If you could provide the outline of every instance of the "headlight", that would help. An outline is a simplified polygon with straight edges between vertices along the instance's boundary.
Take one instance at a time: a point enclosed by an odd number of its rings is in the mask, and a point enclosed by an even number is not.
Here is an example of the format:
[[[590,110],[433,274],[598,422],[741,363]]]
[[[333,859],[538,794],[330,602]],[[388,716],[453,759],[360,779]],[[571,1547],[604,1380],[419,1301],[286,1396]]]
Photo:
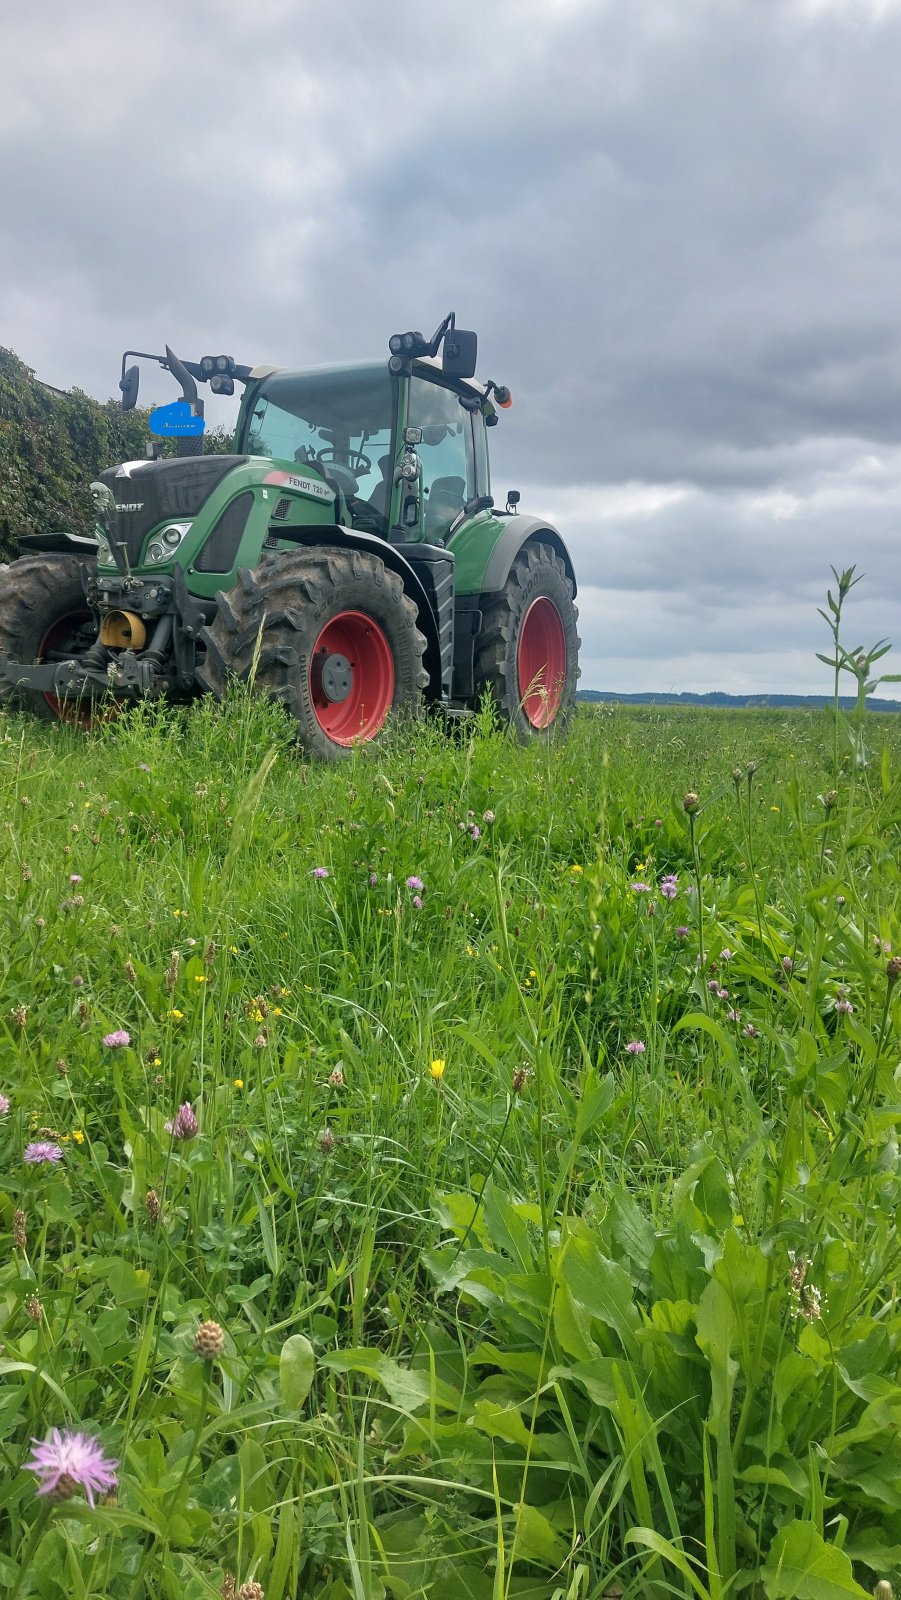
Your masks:
[[[421,464],[418,455],[410,449],[404,456],[398,468],[398,474],[402,479],[411,480],[417,477],[420,471]]]
[[[158,562],[172,555],[182,542],[193,524],[189,521],[172,523],[163,528],[161,532],[155,535],[147,553],[148,559],[153,562]]]
[[[106,538],[101,537],[98,542],[97,551],[97,559],[98,565],[107,566],[115,566],[115,562],[109,542]]]

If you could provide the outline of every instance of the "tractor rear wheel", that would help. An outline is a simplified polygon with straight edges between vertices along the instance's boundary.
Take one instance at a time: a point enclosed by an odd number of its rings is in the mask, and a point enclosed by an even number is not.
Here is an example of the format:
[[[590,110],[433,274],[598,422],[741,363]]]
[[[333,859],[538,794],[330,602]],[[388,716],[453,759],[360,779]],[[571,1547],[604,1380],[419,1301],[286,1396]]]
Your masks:
[[[516,556],[503,591],[484,604],[482,629],[477,642],[475,673],[477,698],[487,692],[502,717],[508,722],[523,743],[538,737],[546,740],[563,733],[574,703],[578,670],[577,610],[573,601],[573,587],[561,558],[549,545],[529,539]]]
[[[392,714],[418,715],[428,678],[423,665],[426,641],[417,626],[417,606],[405,593],[401,579],[372,554],[331,548],[310,548],[265,557],[257,568],[240,570],[235,588],[217,595],[217,615],[200,636],[207,653],[198,675],[202,686],[222,698],[230,675],[249,682],[286,706],[296,719],[299,743],[312,757],[339,761],[356,745],[377,740]]]
[[[36,552],[14,561],[0,573],[0,655],[24,664],[64,660],[82,655],[97,637],[96,623],[86,601],[81,578],[81,560],[72,556]],[[91,719],[91,702],[62,701],[52,694],[27,690],[0,684],[0,706],[28,709],[43,720],[61,720],[78,725],[87,725]]]

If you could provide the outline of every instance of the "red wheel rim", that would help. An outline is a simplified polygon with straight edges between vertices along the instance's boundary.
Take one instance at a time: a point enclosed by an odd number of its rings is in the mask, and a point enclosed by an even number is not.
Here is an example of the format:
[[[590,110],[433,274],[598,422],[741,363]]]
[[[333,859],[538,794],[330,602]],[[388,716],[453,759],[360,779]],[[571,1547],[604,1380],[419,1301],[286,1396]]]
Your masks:
[[[554,603],[546,597],[538,597],[531,605],[523,618],[517,649],[517,667],[519,694],[525,716],[534,728],[541,729],[553,722],[561,703],[566,675],[566,642],[562,619]]]
[[[54,621],[43,636],[38,649],[36,663],[42,662],[55,653],[61,659],[64,655],[73,653],[76,648],[71,642],[72,637],[84,623],[92,620],[92,613],[86,609],[79,609],[63,615]],[[91,703],[74,705],[61,700],[52,693],[44,692],[43,697],[51,711],[61,720],[73,725],[87,727],[92,721]]]
[[[334,743],[344,746],[374,738],[383,726],[393,703],[395,686],[394,656],[386,635],[371,617],[359,611],[344,611],[331,618],[321,631],[314,644],[310,667],[310,690],[313,709],[319,726]],[[330,676],[327,664],[337,659],[345,665]],[[334,691],[336,682],[340,687],[342,698],[331,698],[329,687]]]

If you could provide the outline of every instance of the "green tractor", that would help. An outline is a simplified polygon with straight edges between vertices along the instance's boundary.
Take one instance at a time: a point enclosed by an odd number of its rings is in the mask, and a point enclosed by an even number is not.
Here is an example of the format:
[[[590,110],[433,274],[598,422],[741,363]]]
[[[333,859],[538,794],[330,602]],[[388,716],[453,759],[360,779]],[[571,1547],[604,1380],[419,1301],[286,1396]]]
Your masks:
[[[487,432],[511,399],[502,385],[475,382],[476,335],[457,328],[451,313],[429,341],[413,331],[391,337],[389,361],[296,371],[240,366],[224,355],[184,363],[167,347],[165,357],[126,351],[120,384],[123,408],[136,404],[140,369],[128,357],[155,360],[180,383],[175,457],[160,459],[161,444],[148,445],[148,458],[110,467],[92,487],[97,520],[94,540],[63,532],[22,538],[26,553],[0,573],[0,703],[85,724],[143,696],[184,699],[206,690],[221,698],[233,676],[284,703],[296,720],[299,744],[317,758],[335,759],[378,737],[392,713],[416,715],[423,704],[459,716],[475,709],[486,692],[521,739],[548,738],[563,728],[574,702],[579,644],[573,565],[561,536],[546,520],[519,515],[519,494],[511,490],[501,512],[490,494]],[[201,383],[228,395],[244,384],[232,455],[203,455]]]

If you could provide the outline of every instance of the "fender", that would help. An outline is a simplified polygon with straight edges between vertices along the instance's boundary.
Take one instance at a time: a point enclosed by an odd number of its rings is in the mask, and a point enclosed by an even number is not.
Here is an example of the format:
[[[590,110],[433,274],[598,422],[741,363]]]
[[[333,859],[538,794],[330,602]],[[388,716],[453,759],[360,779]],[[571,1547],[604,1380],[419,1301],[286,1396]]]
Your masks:
[[[300,527],[292,528],[276,524],[270,528],[280,541],[309,546],[318,550],[329,544],[342,549],[357,549],[376,555],[387,567],[401,578],[405,591],[418,607],[418,625],[426,640],[424,664],[429,677],[428,699],[441,699],[442,683],[441,643],[437,621],[424,586],[400,548],[373,534],[339,525]]]
[[[570,554],[559,532],[546,520],[515,515],[507,518],[503,529],[494,546],[486,568],[481,588],[483,594],[495,593],[503,589],[516,556],[524,543],[530,538],[551,546],[562,559],[575,594],[577,590],[576,578]]]
[[[38,550],[53,553],[65,553],[82,555],[87,558],[96,557],[98,542],[96,538],[80,536],[61,530],[52,532],[21,535],[18,542],[24,551]]]

